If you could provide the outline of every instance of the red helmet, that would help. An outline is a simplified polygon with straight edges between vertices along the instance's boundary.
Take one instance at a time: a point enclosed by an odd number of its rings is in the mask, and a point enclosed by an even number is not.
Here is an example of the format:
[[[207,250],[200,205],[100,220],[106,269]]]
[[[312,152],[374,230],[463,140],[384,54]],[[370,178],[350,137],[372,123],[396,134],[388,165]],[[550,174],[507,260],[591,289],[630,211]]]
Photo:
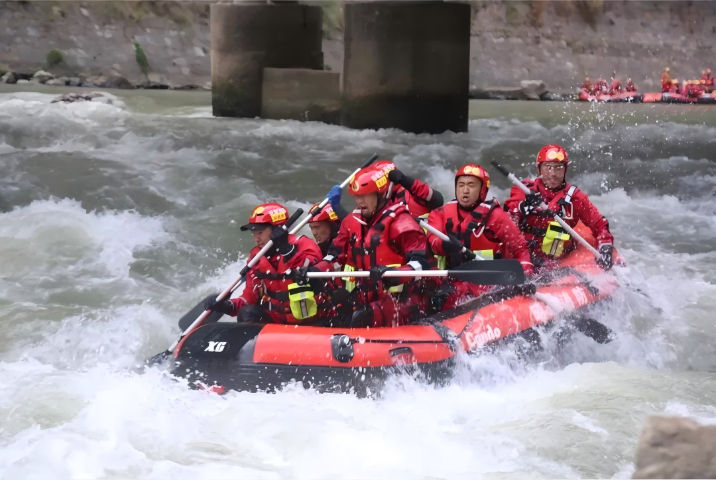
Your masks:
[[[564,162],[565,164],[569,164],[569,160],[567,152],[562,146],[554,144],[550,144],[543,147],[538,153],[536,161],[538,168],[540,163],[545,162]]]
[[[310,223],[322,221],[339,222],[338,215],[335,213],[330,204],[326,204],[316,215],[311,218]],[[309,211],[310,213],[319,206],[320,202],[314,205]]]
[[[287,209],[278,203],[271,202],[269,203],[264,203],[256,207],[252,212],[249,219],[249,223],[241,227],[242,231],[250,230],[254,231],[263,229],[267,226],[279,226],[285,224],[289,217]]]
[[[460,176],[473,176],[480,179],[482,182],[482,187],[480,191],[478,202],[480,203],[484,201],[490,186],[490,177],[488,172],[482,167],[476,164],[466,164],[458,170],[455,176],[455,186],[457,185],[457,181]]]
[[[351,195],[362,195],[375,192],[381,194],[387,192],[389,183],[387,177],[387,172],[391,170],[383,168],[374,165],[361,169],[358,173],[354,175],[350,182],[350,187],[349,191]]]

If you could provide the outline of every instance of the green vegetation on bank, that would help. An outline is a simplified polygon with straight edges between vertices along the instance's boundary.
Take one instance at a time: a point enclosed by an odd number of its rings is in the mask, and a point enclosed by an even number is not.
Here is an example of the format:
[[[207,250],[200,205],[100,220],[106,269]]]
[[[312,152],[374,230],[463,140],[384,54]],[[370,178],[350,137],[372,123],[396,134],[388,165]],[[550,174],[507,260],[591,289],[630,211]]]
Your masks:
[[[149,63],[146,55],[144,51],[139,42],[135,40],[133,44],[135,48],[135,57],[137,62],[140,67],[142,72],[145,76],[149,74],[150,68]]]
[[[60,50],[52,48],[46,55],[47,64],[52,67],[62,62],[63,60],[63,54]]]

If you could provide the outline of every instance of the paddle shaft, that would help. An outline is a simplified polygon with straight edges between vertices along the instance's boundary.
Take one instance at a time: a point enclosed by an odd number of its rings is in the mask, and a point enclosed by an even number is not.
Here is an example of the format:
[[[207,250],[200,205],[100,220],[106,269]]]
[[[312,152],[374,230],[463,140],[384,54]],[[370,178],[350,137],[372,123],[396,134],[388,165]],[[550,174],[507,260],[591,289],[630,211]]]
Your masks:
[[[231,285],[217,296],[217,301],[222,301],[228,298],[239,286],[245,282],[246,276],[249,270],[255,266],[260,260],[273,246],[273,243],[270,239],[265,246],[253,257],[241,271],[241,276],[234,281]],[[205,310],[180,336],[169,348],[167,352],[173,352],[184,337],[203,324],[207,317],[211,314],[211,310]],[[324,198],[317,208],[312,209],[307,217],[288,233],[294,234],[306,225],[310,220],[314,216],[322,210],[328,202],[328,198]],[[378,158],[378,154],[374,153],[361,167],[357,169],[339,185],[344,188],[359,171],[373,163]],[[299,208],[300,215],[294,214],[294,221],[304,212]],[[291,218],[283,228],[290,227]]]
[[[412,271],[390,270],[383,273],[382,277],[444,277],[453,275],[452,271],[448,270],[422,270]],[[339,277],[346,278],[369,278],[371,272],[367,271],[354,271],[350,272],[309,272],[305,275],[309,278],[335,278]],[[483,270],[471,272],[466,270],[458,270],[459,274],[473,273],[477,275],[484,273],[506,273],[502,271],[490,270]]]
[[[555,214],[554,218],[571,236],[594,255],[596,259],[601,259],[601,254],[588,242],[580,235],[559,216]],[[493,165],[504,174],[505,174],[510,181],[519,188],[527,195],[533,193],[525,184],[512,173],[500,165],[495,162],[492,162]],[[549,208],[543,201],[538,207],[547,212]]]
[[[425,220],[420,220],[419,224],[424,228],[440,239],[444,241],[450,241],[450,239],[447,235],[431,225]],[[460,253],[466,253],[471,254],[470,256],[480,260],[485,260],[484,258],[467,249],[464,245]]]

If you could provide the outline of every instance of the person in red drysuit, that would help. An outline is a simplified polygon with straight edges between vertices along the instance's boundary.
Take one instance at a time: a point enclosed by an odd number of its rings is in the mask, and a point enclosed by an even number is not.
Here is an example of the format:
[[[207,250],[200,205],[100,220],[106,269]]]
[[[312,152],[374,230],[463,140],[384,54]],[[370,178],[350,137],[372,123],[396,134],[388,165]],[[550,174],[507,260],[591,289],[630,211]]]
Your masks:
[[[395,270],[410,271],[428,269],[427,250],[427,236],[403,202],[392,203],[386,198],[389,182],[387,172],[382,166],[373,165],[359,171],[350,182],[349,191],[356,201],[357,209],[342,221],[340,229],[325,257],[316,267],[321,270],[370,271],[370,278],[358,277],[345,279],[346,289],[350,292],[357,307],[350,317],[342,320],[342,324],[351,328],[391,326],[403,325],[425,311],[426,298],[420,283],[413,281],[413,277],[382,277],[385,272]]]
[[[433,211],[428,218],[429,224],[449,236],[450,240],[445,241],[431,233],[428,237],[429,243],[438,260],[438,269],[455,268],[471,257],[462,252],[464,247],[485,259],[511,258],[520,261],[526,275],[532,275],[533,267],[524,237],[508,214],[503,210],[495,199],[485,200],[490,186],[490,176],[484,168],[475,164],[467,164],[460,168],[455,175],[455,199],[444,206]],[[452,308],[463,299],[478,296],[492,287],[455,280],[450,280],[445,282],[453,287],[441,309],[446,310]]]
[[[591,96],[594,92],[594,88],[590,81],[589,77],[585,77],[584,81],[581,86],[581,89]]]
[[[329,203],[311,218],[309,225],[310,229],[315,241],[321,250],[323,257],[327,254],[328,248],[338,232],[340,226],[341,220],[337,214]],[[321,203],[316,203],[310,211],[316,210]]]
[[[680,83],[678,79],[671,78],[670,73],[670,69],[667,67],[662,75],[662,93],[668,93],[673,95],[677,95],[682,93],[682,88]]]
[[[712,73],[710,69],[708,69],[703,72],[701,79],[701,83],[704,88],[704,92],[710,93],[713,91],[714,85],[714,78],[712,77]]]
[[[618,78],[614,78],[610,87],[609,91],[609,95],[616,95],[622,93],[622,89],[621,82]]]
[[[595,84],[595,92],[594,90],[595,95],[609,94],[609,88],[608,84],[606,80],[600,77],[601,78],[598,78]]]
[[[515,185],[511,190],[510,197],[504,205],[524,234],[536,265],[542,264],[549,267],[555,263],[549,261],[566,255],[576,247],[576,242],[571,237],[554,219],[549,213],[543,212],[537,207],[544,201],[550,210],[560,216],[569,226],[574,227],[580,221],[592,231],[598,243],[598,250],[602,257],[597,261],[605,270],[612,267],[613,239],[607,220],[590,201],[585,193],[565,181],[569,160],[566,150],[558,145],[547,145],[538,152],[536,164],[539,178],[522,180],[524,184],[534,192],[527,195]]]
[[[321,251],[314,241],[304,236],[290,235],[284,227],[289,217],[287,209],[278,203],[265,203],[258,206],[252,211],[248,224],[241,227],[242,231],[251,230],[256,246],[250,251],[250,260],[271,240],[274,245],[246,275],[246,286],[238,298],[216,302],[216,294],[206,299],[204,306],[206,310],[216,311],[232,316],[237,316],[237,322],[284,323],[295,324],[313,320],[309,317],[295,316],[289,300],[289,286],[296,281],[290,274],[315,264],[322,259]]]
[[[627,81],[627,83],[625,89],[626,92],[636,92],[637,90],[636,86],[635,85],[631,78],[630,77]]]
[[[389,200],[390,205],[399,202],[404,202],[413,216],[425,216],[435,209],[442,206],[444,202],[442,194],[421,181],[408,176],[401,172],[393,162],[388,160],[379,160],[373,164],[374,169],[382,170],[388,175],[388,179],[393,185]]]

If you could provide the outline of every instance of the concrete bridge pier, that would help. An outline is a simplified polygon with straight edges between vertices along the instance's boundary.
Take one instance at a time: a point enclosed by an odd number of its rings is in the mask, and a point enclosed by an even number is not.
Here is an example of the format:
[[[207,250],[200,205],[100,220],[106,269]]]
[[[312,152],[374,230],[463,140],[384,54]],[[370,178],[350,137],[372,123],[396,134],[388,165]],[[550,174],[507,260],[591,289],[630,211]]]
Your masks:
[[[346,3],[345,8],[345,50],[343,80],[342,125],[354,128],[396,128],[415,133],[440,133],[446,131],[467,132],[470,49],[470,4],[435,2],[372,2],[367,3]]]
[[[294,4],[269,5],[265,4],[234,5],[217,4],[211,6],[210,15],[211,44],[212,104],[214,116],[243,117],[256,117],[261,115],[263,68],[283,68],[323,70],[322,35],[322,12],[320,7]]]

